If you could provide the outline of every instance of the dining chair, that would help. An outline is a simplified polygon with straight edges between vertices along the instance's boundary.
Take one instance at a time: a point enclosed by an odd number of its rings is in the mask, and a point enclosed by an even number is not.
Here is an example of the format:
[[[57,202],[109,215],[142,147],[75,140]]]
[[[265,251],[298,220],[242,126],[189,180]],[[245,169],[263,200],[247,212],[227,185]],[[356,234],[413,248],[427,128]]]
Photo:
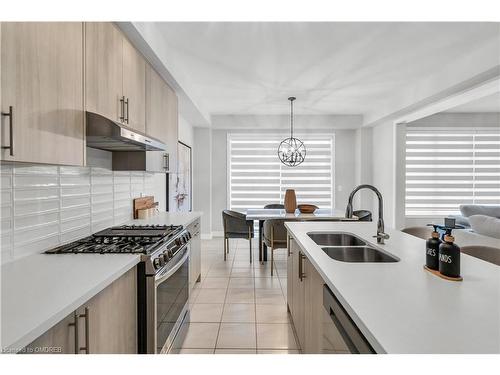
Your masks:
[[[264,206],[264,209],[284,209],[284,204],[268,204]]]
[[[227,210],[223,210],[222,215],[223,219],[224,237],[224,261],[226,261],[227,253],[229,253],[229,239],[249,239],[250,257],[250,263],[252,263],[252,239],[254,236],[254,227],[253,220],[246,220],[246,216],[243,214],[235,211]]]
[[[287,248],[287,233],[286,229],[284,225],[285,219],[269,219],[264,221],[263,229],[263,241],[266,246],[271,249],[271,276],[273,276],[274,262],[274,250],[280,248]]]
[[[461,247],[461,252],[493,264],[500,266],[500,248],[491,247],[487,246],[475,245],[465,246]]]

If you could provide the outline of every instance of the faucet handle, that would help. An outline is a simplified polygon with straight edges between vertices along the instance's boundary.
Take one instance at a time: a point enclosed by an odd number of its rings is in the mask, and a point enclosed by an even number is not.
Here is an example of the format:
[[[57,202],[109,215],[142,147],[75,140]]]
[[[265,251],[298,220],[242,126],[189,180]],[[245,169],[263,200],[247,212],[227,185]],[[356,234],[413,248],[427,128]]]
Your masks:
[[[390,238],[390,235],[386,233],[382,232],[378,232],[377,235],[373,236],[373,238],[377,238],[377,242],[383,244],[384,244],[384,240],[386,240]]]

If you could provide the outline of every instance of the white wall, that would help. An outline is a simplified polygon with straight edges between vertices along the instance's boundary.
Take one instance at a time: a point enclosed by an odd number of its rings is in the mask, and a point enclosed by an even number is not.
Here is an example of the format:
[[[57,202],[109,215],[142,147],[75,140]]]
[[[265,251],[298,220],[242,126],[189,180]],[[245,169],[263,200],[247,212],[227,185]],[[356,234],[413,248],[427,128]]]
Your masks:
[[[384,201],[384,218],[385,224],[389,227],[395,227],[394,204],[395,195],[394,186],[394,164],[395,166],[394,149],[395,145],[394,140],[394,123],[390,122],[373,127],[372,142],[373,184],[382,194]],[[374,200],[372,211],[375,217],[378,217],[376,200]]]
[[[211,130],[207,128],[198,128],[193,128],[193,210],[202,212],[201,228],[202,236],[207,237],[211,237],[212,220],[211,216],[212,210],[212,138]]]
[[[179,115],[178,124],[178,140],[192,147],[193,145],[193,127],[183,116]]]

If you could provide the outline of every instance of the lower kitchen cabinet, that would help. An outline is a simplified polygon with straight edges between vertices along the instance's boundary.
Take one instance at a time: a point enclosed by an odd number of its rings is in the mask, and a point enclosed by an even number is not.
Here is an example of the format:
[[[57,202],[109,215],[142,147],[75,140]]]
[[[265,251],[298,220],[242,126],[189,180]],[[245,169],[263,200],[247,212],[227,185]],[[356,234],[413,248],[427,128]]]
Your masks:
[[[324,330],[328,329],[330,334],[329,337],[332,337],[331,330],[336,330],[335,326],[328,324],[332,321],[323,306],[323,291],[324,281],[316,269],[306,256],[301,250],[294,238],[289,236],[288,241],[287,276],[287,304],[290,312],[298,343],[303,353],[308,354],[331,353],[345,352],[345,348],[341,344],[341,340],[336,340],[332,348],[325,348],[324,337],[325,339]],[[340,337],[340,333],[335,332],[333,337]]]
[[[104,354],[132,354],[137,353],[137,275],[135,266],[110,285],[88,301],[27,346],[23,352],[29,353]],[[79,330],[75,339],[75,328]]]
[[[191,233],[192,237],[190,241],[190,258],[189,283],[191,290],[195,285],[195,284],[201,280],[201,248],[200,225],[200,219],[197,219],[192,223],[188,226],[187,230]]]

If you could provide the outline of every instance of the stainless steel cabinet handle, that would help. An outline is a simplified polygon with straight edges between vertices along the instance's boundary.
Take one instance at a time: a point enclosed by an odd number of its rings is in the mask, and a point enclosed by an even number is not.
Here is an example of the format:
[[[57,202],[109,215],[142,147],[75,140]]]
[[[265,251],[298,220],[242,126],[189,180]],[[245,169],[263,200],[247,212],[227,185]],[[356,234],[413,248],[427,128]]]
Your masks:
[[[126,114],[125,121],[128,125],[129,123],[129,98],[126,98],[125,102],[126,108]]]
[[[85,318],[85,345],[84,347],[80,347],[79,350],[80,351],[84,350],[86,354],[90,354],[89,341],[89,322],[90,324],[89,308],[85,306],[85,310],[84,314],[80,314],[79,317],[81,317]]]
[[[125,121],[125,96],[122,96],[120,99],[120,111],[121,111],[119,119],[123,122]]]
[[[9,149],[10,151],[10,156],[14,156],[13,134],[13,107],[9,105],[9,111],[7,112],[1,112],[1,116],[9,117],[9,146],[3,146],[0,148],[5,149]]]
[[[300,250],[298,255],[299,259],[299,264],[298,271],[299,275],[298,275],[301,282],[302,282],[305,277],[305,274],[303,270],[303,262],[305,258],[305,256]]]
[[[73,326],[75,331],[74,338],[74,353],[77,354],[79,353],[79,323],[78,325],[79,319],[79,315],[75,310],[74,315],[74,321],[73,323],[69,323],[69,326]]]

